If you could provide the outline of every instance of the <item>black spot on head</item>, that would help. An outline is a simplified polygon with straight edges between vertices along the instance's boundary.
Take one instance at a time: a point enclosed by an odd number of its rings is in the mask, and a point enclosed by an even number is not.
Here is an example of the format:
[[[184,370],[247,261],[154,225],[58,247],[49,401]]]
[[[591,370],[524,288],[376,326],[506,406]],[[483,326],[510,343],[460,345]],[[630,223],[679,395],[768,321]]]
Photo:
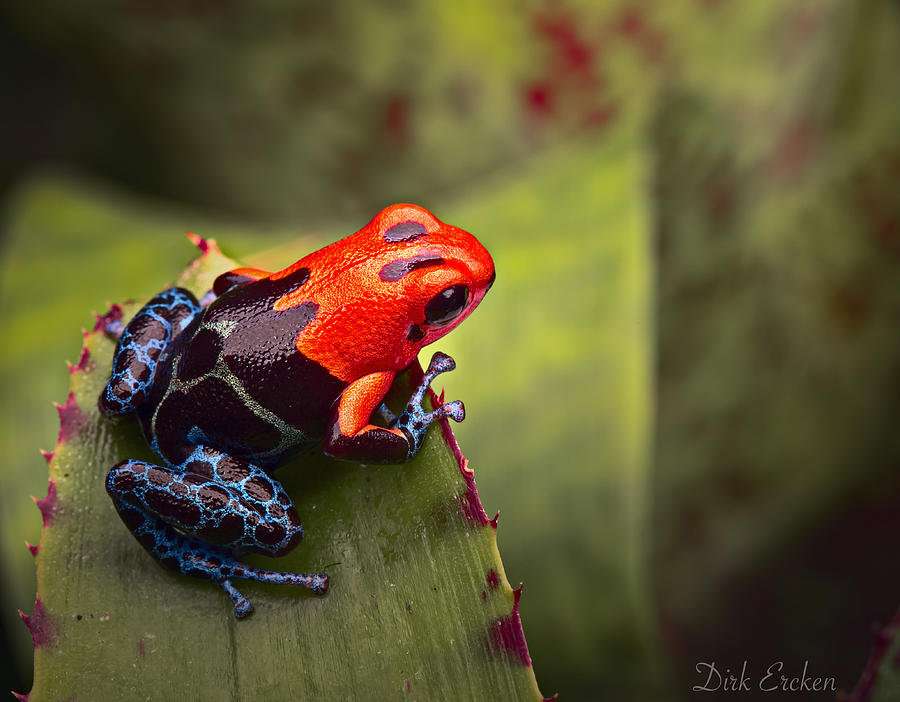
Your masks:
[[[380,279],[385,282],[396,282],[412,271],[421,268],[441,265],[445,262],[443,258],[435,254],[428,253],[408,258],[398,259],[384,265],[379,273]]]
[[[409,241],[427,234],[427,229],[420,223],[409,220],[394,225],[385,231],[384,236],[385,241],[392,243]]]
[[[408,330],[407,339],[413,342],[417,342],[424,338],[425,334],[424,330],[420,326],[416,324],[412,324]]]

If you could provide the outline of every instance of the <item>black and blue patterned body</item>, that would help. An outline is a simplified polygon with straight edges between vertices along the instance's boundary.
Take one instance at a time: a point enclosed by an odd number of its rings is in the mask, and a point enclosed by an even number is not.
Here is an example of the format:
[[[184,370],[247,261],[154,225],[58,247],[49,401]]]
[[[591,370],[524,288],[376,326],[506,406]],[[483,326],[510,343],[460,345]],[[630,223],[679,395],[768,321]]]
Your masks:
[[[98,405],[105,414],[137,413],[149,445],[162,460],[160,465],[125,459],[109,471],[105,485],[122,519],[142,544],[165,567],[220,583],[232,599],[237,617],[246,615],[253,607],[230,583],[236,578],[300,585],[322,595],[329,585],[326,574],[293,574],[250,568],[236,559],[247,551],[280,556],[297,546],[304,532],[291,500],[272,473],[292,453],[323,441],[328,454],[370,462],[403,462],[416,453],[431,422],[446,416],[462,420],[462,403],[450,402],[428,413],[420,405],[427,386],[439,373],[453,369],[452,358],[437,353],[404,413],[387,428],[369,423],[396,373],[411,362],[419,348],[452,328],[474,308],[493,281],[493,266],[487,253],[465,262],[464,273],[433,270],[460,256],[448,245],[425,266],[407,255],[411,240],[433,233],[431,248],[440,244],[443,225],[419,207],[396,206],[381,213],[366,228],[278,273],[241,269],[222,275],[201,306],[189,291],[169,288],[145,305],[125,327],[112,323],[106,331],[119,337],[112,373]],[[422,279],[416,284],[428,294],[414,300],[400,284],[413,282],[427,267],[442,275],[430,285]],[[346,333],[328,332],[331,325],[360,326],[356,348]],[[371,281],[370,271],[392,266],[401,272]],[[373,331],[376,335],[402,338],[367,343]],[[481,245],[466,233],[468,250]],[[371,285],[379,286],[360,299],[359,291]],[[425,340],[432,326],[442,328]]]

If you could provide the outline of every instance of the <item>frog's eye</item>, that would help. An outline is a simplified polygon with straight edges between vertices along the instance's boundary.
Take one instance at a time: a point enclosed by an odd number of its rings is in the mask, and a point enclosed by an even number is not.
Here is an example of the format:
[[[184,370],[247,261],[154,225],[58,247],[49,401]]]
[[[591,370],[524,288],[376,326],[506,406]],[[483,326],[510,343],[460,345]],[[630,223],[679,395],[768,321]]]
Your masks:
[[[466,306],[469,298],[469,290],[467,286],[458,283],[445,289],[433,297],[425,307],[425,322],[432,326],[443,326],[448,324],[458,317]]]

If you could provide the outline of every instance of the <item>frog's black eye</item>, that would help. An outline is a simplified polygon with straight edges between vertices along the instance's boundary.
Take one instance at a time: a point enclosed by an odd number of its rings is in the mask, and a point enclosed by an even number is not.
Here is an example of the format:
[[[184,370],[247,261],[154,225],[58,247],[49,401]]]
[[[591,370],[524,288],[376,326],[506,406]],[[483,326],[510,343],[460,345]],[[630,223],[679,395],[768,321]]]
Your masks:
[[[425,307],[425,322],[432,326],[443,326],[448,324],[458,317],[465,308],[469,298],[469,290],[467,286],[458,283],[445,289],[433,297]]]

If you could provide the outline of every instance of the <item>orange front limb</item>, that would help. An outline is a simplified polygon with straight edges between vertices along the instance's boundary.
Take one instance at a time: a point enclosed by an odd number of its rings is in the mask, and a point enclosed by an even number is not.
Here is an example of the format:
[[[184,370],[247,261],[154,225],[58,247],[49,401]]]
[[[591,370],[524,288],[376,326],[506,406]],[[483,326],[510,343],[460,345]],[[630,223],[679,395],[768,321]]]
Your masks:
[[[409,453],[410,441],[402,430],[379,427],[371,423],[371,415],[381,403],[395,377],[395,371],[384,371],[367,375],[349,385],[342,394],[324,444],[325,453],[334,457],[368,463],[398,463],[406,461]]]

